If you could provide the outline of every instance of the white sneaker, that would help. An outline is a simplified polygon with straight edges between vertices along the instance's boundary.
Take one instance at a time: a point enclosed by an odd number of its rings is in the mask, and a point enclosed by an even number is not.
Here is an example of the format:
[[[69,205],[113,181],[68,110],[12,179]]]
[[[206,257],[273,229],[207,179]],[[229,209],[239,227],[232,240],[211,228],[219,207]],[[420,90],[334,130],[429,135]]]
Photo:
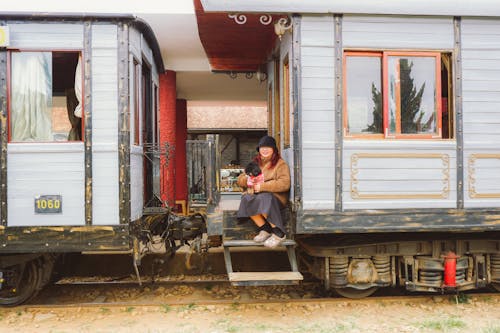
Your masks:
[[[286,237],[286,235],[280,238],[275,234],[273,233],[272,235],[265,240],[264,245],[265,247],[272,248],[279,246]]]
[[[255,242],[260,243],[261,243],[267,240],[271,235],[272,234],[264,230],[261,230],[253,239]]]

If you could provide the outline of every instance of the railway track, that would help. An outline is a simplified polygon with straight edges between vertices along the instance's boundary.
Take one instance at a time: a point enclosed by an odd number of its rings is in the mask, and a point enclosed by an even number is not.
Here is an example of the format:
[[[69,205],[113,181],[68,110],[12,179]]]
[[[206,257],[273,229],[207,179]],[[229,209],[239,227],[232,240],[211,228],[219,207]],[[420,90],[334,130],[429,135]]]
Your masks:
[[[42,293],[29,303],[19,307],[25,309],[127,307],[160,307],[166,304],[170,306],[230,305],[259,304],[276,304],[285,302],[295,304],[357,303],[384,302],[425,302],[431,300],[435,302],[454,302],[459,303],[466,302],[470,297],[500,299],[500,293],[493,293],[488,290],[473,291],[465,293],[451,294],[409,293],[402,289],[390,288],[380,290],[373,296],[361,299],[348,299],[337,295],[332,292],[325,292],[319,282],[309,280],[297,286],[235,287],[231,286],[227,280],[221,276],[215,276],[208,278],[193,278],[165,277],[158,279],[153,283],[147,283],[140,287],[135,281],[123,279],[93,280],[72,279],[68,280],[62,280],[46,288]]]

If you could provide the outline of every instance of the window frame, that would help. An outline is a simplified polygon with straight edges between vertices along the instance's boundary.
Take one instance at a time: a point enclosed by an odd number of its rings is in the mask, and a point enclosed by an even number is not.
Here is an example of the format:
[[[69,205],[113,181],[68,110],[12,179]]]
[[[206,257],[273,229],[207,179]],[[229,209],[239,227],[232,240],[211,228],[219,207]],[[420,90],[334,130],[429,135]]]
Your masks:
[[[381,66],[381,88],[382,94],[384,89],[383,64],[383,58],[382,52],[378,51],[345,51],[343,57],[343,98],[343,117],[344,137],[349,138],[381,139],[385,138],[384,133],[370,133],[364,134],[360,133],[352,134],[349,133],[349,123],[347,103],[347,56],[364,57],[375,57],[380,58]],[[383,115],[384,113],[384,106],[383,108]],[[383,99],[384,102],[384,96]]]
[[[291,108],[290,101],[290,75],[289,60],[289,56],[287,53],[283,60],[283,74],[282,72],[283,78],[283,136],[282,134],[284,148],[290,148],[291,145],[290,140],[290,112]]]
[[[83,49],[65,49],[61,48],[55,49],[22,48],[18,49],[7,49],[7,93],[7,99],[6,103],[7,111],[7,143],[24,144],[52,144],[50,143],[62,144],[80,142],[85,142],[85,97],[85,67],[86,58],[85,60]],[[22,52],[41,52],[60,53],[78,53],[79,58],[81,58],[81,80],[82,78],[81,87],[82,91],[81,96],[81,107],[82,111],[81,124],[81,139],[77,140],[55,141],[56,140],[46,141],[12,141],[12,115],[11,111],[12,87],[12,53],[21,53]]]
[[[344,137],[349,138],[376,139],[438,139],[442,140],[442,97],[441,68],[441,51],[416,51],[394,50],[378,51],[380,50],[368,51],[345,50],[343,56],[343,115]],[[388,77],[389,73],[388,62],[390,56],[401,57],[423,57],[434,58],[435,66],[435,99],[436,127],[436,132],[430,133],[414,134],[416,133],[407,134],[401,133],[401,110],[399,106],[396,117],[400,117],[396,124],[397,133],[389,133],[389,82]],[[353,56],[364,57],[377,57],[381,58],[381,79],[382,99],[383,133],[375,134],[361,134],[363,133],[350,134],[348,131],[347,88],[347,57],[355,57]]]

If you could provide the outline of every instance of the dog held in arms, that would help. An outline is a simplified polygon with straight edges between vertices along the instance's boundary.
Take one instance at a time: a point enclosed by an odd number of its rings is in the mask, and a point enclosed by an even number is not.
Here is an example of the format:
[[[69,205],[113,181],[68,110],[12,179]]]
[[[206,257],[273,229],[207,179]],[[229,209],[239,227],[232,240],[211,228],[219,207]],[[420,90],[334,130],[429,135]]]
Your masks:
[[[245,191],[249,194],[254,194],[254,190],[253,186],[257,184],[262,184],[264,181],[264,176],[259,166],[256,162],[251,162],[246,166],[245,171],[246,175],[248,176],[247,181],[247,191]]]

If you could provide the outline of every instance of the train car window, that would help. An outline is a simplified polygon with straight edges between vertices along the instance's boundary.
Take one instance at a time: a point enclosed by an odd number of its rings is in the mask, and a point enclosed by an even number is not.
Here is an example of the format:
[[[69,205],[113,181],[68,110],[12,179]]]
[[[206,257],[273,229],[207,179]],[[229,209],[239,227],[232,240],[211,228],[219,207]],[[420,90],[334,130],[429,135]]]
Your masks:
[[[81,52],[55,52],[17,51],[11,52],[10,79],[9,114],[10,118],[9,127],[10,142],[51,142],[78,141],[82,140],[83,88]]]
[[[446,53],[428,52],[351,52],[344,53],[344,131],[346,137],[374,137],[392,139],[434,139],[438,138],[449,139],[453,137],[453,122],[448,105],[448,97],[451,93],[451,55]]]
[[[382,88],[382,58],[380,53],[347,53],[345,59],[345,74],[344,125],[346,135],[358,135],[383,136]]]
[[[132,88],[133,104],[133,117],[134,122],[133,131],[133,142],[136,146],[140,144],[140,79],[141,81],[140,72],[140,65],[138,61],[134,58],[133,65],[133,69],[131,82],[133,86]]]

